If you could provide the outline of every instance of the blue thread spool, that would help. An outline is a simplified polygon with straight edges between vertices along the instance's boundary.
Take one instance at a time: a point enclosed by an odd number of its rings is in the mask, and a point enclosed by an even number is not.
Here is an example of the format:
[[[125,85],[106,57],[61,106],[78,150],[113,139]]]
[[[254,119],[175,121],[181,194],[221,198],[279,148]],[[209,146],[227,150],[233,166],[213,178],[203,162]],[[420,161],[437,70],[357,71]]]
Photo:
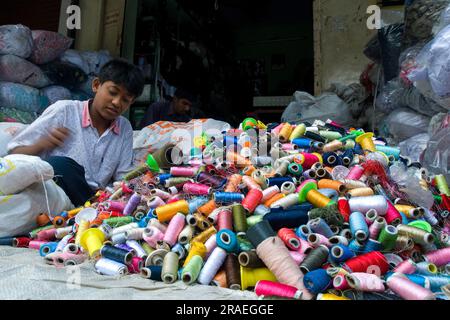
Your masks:
[[[425,276],[425,277],[429,282],[430,287],[431,291],[435,292],[439,292],[442,291],[441,287],[448,285],[450,282],[450,277],[445,275],[439,275],[435,276]]]
[[[173,247],[171,251],[176,253],[178,256],[180,260],[186,257],[187,253],[186,248],[185,250],[184,246],[179,243],[176,243]]]
[[[428,276],[433,276],[437,274],[438,270],[436,266],[434,264],[426,262],[421,262],[416,264],[416,273],[421,275]]]
[[[406,225],[410,222],[407,217],[403,212],[399,212],[402,218],[402,223],[400,223]]]
[[[58,244],[57,242],[51,242],[41,245],[40,250],[39,249],[40,256],[44,257],[49,254],[55,252],[56,248]]]
[[[150,208],[147,214],[147,218],[149,218],[149,220],[154,218],[158,218],[157,217],[155,213],[155,209],[154,208]]]
[[[359,254],[363,251],[364,247],[364,244],[362,244],[355,239],[354,239],[350,241],[348,248],[352,251],[357,254]]]
[[[323,161],[326,166],[334,167],[338,165],[342,165],[342,161],[340,157],[334,152],[326,152],[322,154],[323,160]]]
[[[272,178],[268,178],[267,181],[268,187],[270,187],[276,185],[280,188],[281,188],[282,184],[286,182],[291,182],[295,183],[294,179],[291,177],[274,177]]]
[[[362,250],[363,253],[367,253],[375,251],[381,251],[382,249],[383,248],[381,243],[380,242],[373,239],[369,239],[365,244]]]
[[[204,197],[198,197],[194,199],[189,201],[188,206],[189,204],[189,213],[192,214],[196,212],[198,208],[202,206],[208,202],[209,201],[208,198]]]
[[[364,151],[360,145],[358,144],[356,144],[353,150],[354,154],[363,155],[364,155]]]
[[[328,238],[334,236],[334,233],[330,227],[326,222],[326,221],[321,218],[318,218],[311,220],[307,223],[309,227],[313,233],[318,233]]]
[[[341,155],[342,164],[345,166],[349,166],[352,161],[354,157],[354,151],[351,149],[347,150]]]
[[[139,227],[139,228],[143,228],[147,227],[148,224],[151,218],[147,216],[145,217],[141,220],[137,222]]]
[[[306,224],[299,226],[295,231],[296,235],[301,238],[305,240],[307,240],[308,235],[312,232],[308,225]]]
[[[240,193],[228,192],[217,192],[213,194],[213,197],[216,203],[228,204],[235,203],[241,203],[244,198],[244,195]]]
[[[162,272],[162,266],[157,266],[151,265],[153,266],[148,266],[143,269],[147,269],[148,274],[147,274],[146,278],[156,281],[162,282],[161,274]]]
[[[216,240],[217,246],[223,249],[229,253],[237,253],[239,250],[239,245],[238,240],[236,235],[233,231],[226,229],[221,229],[216,235]]]
[[[392,156],[396,159],[394,160],[398,160],[400,156],[400,149],[393,147],[380,145],[376,145],[376,150],[382,152],[388,156]]]
[[[332,282],[332,278],[330,277],[325,269],[317,269],[306,273],[303,279],[304,284],[306,288],[309,291],[314,294],[317,294],[321,293],[325,291],[331,286]]]
[[[10,246],[12,247],[14,243],[14,238],[12,237],[4,237],[6,238],[1,238],[0,241],[0,246]]]
[[[353,212],[350,216],[349,221],[350,227],[353,237],[361,242],[365,241],[368,238],[369,234],[369,229],[365,219],[365,216],[360,212]]]
[[[416,284],[425,288],[430,288],[430,284],[427,278],[424,276],[416,274],[405,274],[404,277],[405,275],[408,279]]]
[[[301,149],[308,149],[312,146],[313,142],[313,140],[306,138],[297,138],[292,140],[292,143],[296,145]]]
[[[294,206],[289,208],[285,210],[281,208],[276,208],[272,209],[270,213],[265,215],[262,219],[268,221],[271,226],[274,230],[278,230],[282,228],[296,228],[299,226],[308,222],[308,211],[312,209],[312,205],[305,203],[305,204]]]
[[[159,185],[163,185],[164,186],[167,180],[173,176],[170,174],[161,174],[156,178],[158,179],[158,183]]]
[[[117,247],[109,246],[111,245],[106,245],[101,248],[101,253],[102,257],[111,260],[124,264],[128,264],[131,263],[133,256],[132,252]]]
[[[354,257],[355,253],[348,247],[341,244],[339,244],[332,247],[331,246],[330,253],[330,260],[335,263],[338,264],[342,263]]]

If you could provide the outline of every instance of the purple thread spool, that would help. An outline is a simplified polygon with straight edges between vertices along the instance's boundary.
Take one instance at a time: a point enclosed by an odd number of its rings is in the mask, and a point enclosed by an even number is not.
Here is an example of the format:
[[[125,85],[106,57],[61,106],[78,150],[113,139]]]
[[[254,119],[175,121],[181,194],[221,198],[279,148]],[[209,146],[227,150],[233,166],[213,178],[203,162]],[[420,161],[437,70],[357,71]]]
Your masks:
[[[136,193],[134,193],[129,200],[127,204],[124,209],[123,214],[128,216],[132,214],[137,207],[141,201],[141,196]]]

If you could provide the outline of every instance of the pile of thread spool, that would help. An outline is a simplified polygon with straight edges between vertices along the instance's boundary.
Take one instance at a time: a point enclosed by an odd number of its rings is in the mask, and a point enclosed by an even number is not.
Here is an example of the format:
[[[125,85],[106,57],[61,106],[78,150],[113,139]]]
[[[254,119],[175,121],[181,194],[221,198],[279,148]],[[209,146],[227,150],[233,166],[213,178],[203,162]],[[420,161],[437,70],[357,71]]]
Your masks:
[[[0,244],[38,250],[46,263],[61,267],[91,262],[98,273],[109,276],[140,274],[143,278],[170,284],[180,280],[187,285],[213,285],[236,290],[253,290],[257,296],[307,300],[392,299],[422,300],[429,299],[446,299],[450,282],[450,224],[448,216],[450,208],[450,192],[444,176],[432,176],[418,164],[402,157],[398,148],[388,146],[369,132],[353,129],[347,130],[330,121],[295,125],[286,123],[267,126],[251,118],[244,120],[239,129],[223,133],[223,140],[201,135],[183,164],[174,162],[174,146],[169,145],[149,156],[148,162],[127,175],[124,180],[100,192],[83,207],[56,216],[40,215],[37,222],[40,227],[28,235],[0,240]],[[398,177],[399,172],[408,172],[407,185],[400,185]],[[261,155],[261,149],[265,149],[268,155]]]

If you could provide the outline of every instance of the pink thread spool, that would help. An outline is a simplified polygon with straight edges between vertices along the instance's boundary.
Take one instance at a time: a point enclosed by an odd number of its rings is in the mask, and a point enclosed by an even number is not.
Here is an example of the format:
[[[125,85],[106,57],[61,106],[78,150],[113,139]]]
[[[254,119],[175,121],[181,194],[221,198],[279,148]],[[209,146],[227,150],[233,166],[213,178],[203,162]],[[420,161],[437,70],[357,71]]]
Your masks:
[[[87,258],[85,255],[79,255],[68,252],[63,252],[65,253],[62,253],[57,257],[59,265],[60,264],[66,266],[70,266],[82,264]]]
[[[217,247],[216,236],[211,236],[205,243],[206,250],[207,250],[205,258],[205,262],[209,256],[214,250]]]
[[[438,267],[444,266],[450,262],[450,247],[449,247],[430,252],[424,255],[427,262],[435,264]]]
[[[171,167],[170,169],[170,173],[172,176],[187,177],[192,177],[196,175],[197,174],[198,168],[190,167]]]
[[[184,193],[194,195],[209,195],[211,191],[211,187],[208,186],[203,184],[193,183],[188,183],[190,182],[183,184],[183,189]]]
[[[55,228],[51,228],[53,229],[49,229],[41,231],[37,234],[37,240],[42,241],[50,241],[55,239],[56,237],[56,233],[57,229]]]
[[[346,275],[339,274],[335,276],[333,280],[333,286],[335,289],[343,291],[344,290],[350,289],[350,287],[345,276]]]
[[[281,124],[280,124],[271,131],[273,133],[276,135],[278,135],[283,127],[284,125],[284,123],[283,123]]]
[[[435,300],[436,298],[433,293],[433,292],[411,281],[402,275],[397,273],[388,278],[387,283],[388,287],[395,293],[405,300]]]
[[[151,208],[157,208],[166,204],[159,196],[152,196],[147,202],[148,207]]]
[[[153,196],[157,196],[161,198],[162,199],[169,199],[171,196],[171,194],[167,192],[163,191],[159,189],[154,189],[150,191],[150,194]]]
[[[261,186],[257,183],[256,182],[252,177],[248,176],[243,176],[242,178],[242,182],[246,185],[248,189],[252,190],[253,189],[261,190]]]
[[[273,186],[269,187],[262,191],[263,195],[263,197],[261,200],[262,204],[263,203],[271,198],[275,195],[281,192],[278,186],[276,185]]]
[[[393,271],[396,273],[408,274],[412,274],[415,273],[416,269],[416,265],[412,259],[408,259],[401,262],[401,263],[397,265]]]
[[[125,207],[125,203],[117,201],[110,201],[105,204],[105,209],[109,211],[116,211],[121,213],[124,211]]]
[[[383,292],[386,290],[383,281],[377,276],[373,274],[365,273],[352,273],[345,276],[345,277],[349,286],[359,291],[368,292]]]
[[[133,258],[130,264],[128,265],[127,266],[129,273],[134,274],[138,274],[140,273],[143,266],[143,258],[137,257],[133,257]]]
[[[321,234],[316,233],[312,233],[308,235],[307,240],[310,245],[315,248],[319,247],[320,245],[324,245],[328,247],[331,247],[332,245],[328,239],[328,238],[324,236]]]
[[[306,254],[302,253],[299,251],[289,251],[289,253],[292,258],[296,263],[299,266],[304,260],[306,256]]]
[[[163,241],[170,245],[170,246],[174,246],[176,244],[179,235],[183,229],[185,225],[186,218],[184,214],[180,213],[177,213],[172,219],[169,224],[166,232],[164,235]]]
[[[387,204],[388,208],[385,215],[385,219],[387,223],[393,225],[397,225],[401,223],[402,219],[401,215],[394,205],[392,205],[390,201],[387,201]]]
[[[297,150],[298,148],[298,146],[294,144],[290,143],[284,143],[286,144],[282,144],[282,150],[286,151],[290,151]]]
[[[157,242],[163,240],[164,236],[164,235],[160,230],[155,227],[151,227],[153,226],[149,227],[148,227],[144,230],[143,239],[145,241],[153,248],[156,248],[157,244]]]
[[[358,165],[354,165],[350,170],[350,171],[347,176],[346,179],[353,180],[358,180],[362,177],[364,173],[364,169],[362,166]]]
[[[223,229],[233,230],[233,223],[232,214],[231,210],[227,209],[223,209],[225,210],[221,210],[218,215],[218,222],[217,220],[218,229],[219,231]]]
[[[255,289],[255,293],[259,296],[276,297],[280,297],[294,299],[300,299],[303,293],[295,287],[288,285],[270,281],[265,280],[261,280],[256,283]]]
[[[183,200],[182,196],[177,194],[173,196],[167,201],[167,204],[173,203],[178,201]]]
[[[33,240],[31,242],[30,240],[29,246],[28,248],[36,250],[40,250],[40,247],[45,244],[48,243],[47,241]]]
[[[302,151],[301,156],[302,158],[301,163],[300,163],[305,171],[311,168],[315,163],[320,162],[320,160],[318,156],[314,154],[307,153],[303,153]]]
[[[242,205],[249,213],[253,213],[256,208],[261,202],[263,195],[262,191],[257,189],[251,189],[243,200]]]
[[[298,239],[300,242],[300,247],[298,251],[301,253],[306,255],[310,253],[310,252],[313,248],[309,242],[299,237]]]

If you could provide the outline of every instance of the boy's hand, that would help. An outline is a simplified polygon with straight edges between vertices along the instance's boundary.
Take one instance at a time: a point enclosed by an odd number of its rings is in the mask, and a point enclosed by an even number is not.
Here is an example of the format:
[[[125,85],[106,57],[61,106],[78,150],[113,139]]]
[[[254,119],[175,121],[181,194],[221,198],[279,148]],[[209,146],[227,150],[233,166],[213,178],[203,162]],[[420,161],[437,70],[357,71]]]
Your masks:
[[[48,136],[43,137],[36,143],[37,147],[43,151],[49,151],[55,149],[56,147],[60,147],[64,145],[64,141],[68,138],[69,134],[69,130],[66,128],[58,128],[51,130],[51,131]]]

